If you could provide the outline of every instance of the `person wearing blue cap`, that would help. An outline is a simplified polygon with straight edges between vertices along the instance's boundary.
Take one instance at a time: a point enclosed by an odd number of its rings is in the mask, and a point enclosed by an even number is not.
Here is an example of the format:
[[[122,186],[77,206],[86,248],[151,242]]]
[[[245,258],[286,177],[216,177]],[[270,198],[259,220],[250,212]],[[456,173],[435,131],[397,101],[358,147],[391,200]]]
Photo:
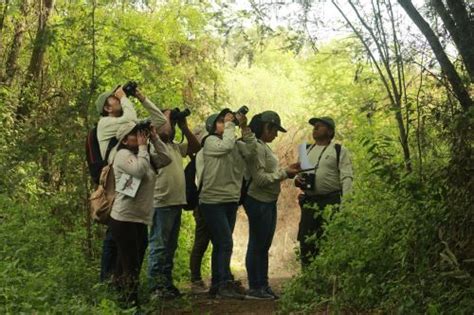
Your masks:
[[[313,131],[312,135],[315,142],[307,148],[307,152],[309,161],[314,167],[311,172],[303,176],[298,175],[295,180],[295,185],[303,190],[303,194],[299,196],[299,201],[301,209],[301,217],[298,234],[298,240],[300,243],[300,256],[302,267],[306,268],[314,257],[320,252],[315,240],[307,242],[308,237],[315,235],[318,241],[322,237],[324,221],[322,216],[323,210],[328,206],[341,204],[341,197],[347,195],[351,192],[353,179],[352,164],[349,151],[343,146],[334,142],[333,139],[335,135],[335,121],[330,117],[325,117],[317,117],[309,119],[309,124],[313,126]]]
[[[209,134],[203,141],[201,150],[196,157],[196,173],[197,183],[200,188],[199,199],[199,206],[210,234],[213,247],[211,264],[212,276],[210,294],[222,298],[233,298],[240,299],[244,297],[237,289],[230,270],[230,264],[233,247],[232,235],[235,224],[237,211],[247,159],[254,155],[256,151],[256,140],[255,136],[247,125],[247,117],[243,114],[235,114],[226,109],[219,113],[209,116],[206,122],[206,128]],[[235,130],[237,122],[242,132],[242,141],[237,141]]]

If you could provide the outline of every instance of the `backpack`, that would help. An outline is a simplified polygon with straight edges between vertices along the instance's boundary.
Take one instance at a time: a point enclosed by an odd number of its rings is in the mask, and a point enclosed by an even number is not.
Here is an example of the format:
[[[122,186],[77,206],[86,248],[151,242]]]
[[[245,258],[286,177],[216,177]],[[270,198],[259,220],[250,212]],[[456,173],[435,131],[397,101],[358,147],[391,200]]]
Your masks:
[[[197,186],[195,182],[196,174],[196,164],[195,157],[192,157],[190,162],[186,166],[184,170],[185,180],[186,201],[186,205],[182,205],[184,210],[195,210],[199,203],[199,191]]]
[[[90,199],[90,213],[93,220],[99,223],[103,224],[107,224],[110,214],[114,200],[115,194],[115,178],[112,164],[109,164],[102,168],[97,189],[92,193]]]
[[[97,136],[97,125],[88,132],[85,145],[86,157],[87,165],[88,163],[89,172],[93,182],[98,185],[100,178],[102,170],[108,163],[108,158],[111,151],[118,141],[115,137],[110,140],[106,152],[104,160],[101,155],[99,143]]]

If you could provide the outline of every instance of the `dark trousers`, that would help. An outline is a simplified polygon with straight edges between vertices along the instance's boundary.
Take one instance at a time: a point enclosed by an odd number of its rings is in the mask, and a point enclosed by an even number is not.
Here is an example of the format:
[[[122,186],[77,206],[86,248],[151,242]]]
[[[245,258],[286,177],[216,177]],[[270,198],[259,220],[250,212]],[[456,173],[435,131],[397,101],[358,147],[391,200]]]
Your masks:
[[[246,256],[246,266],[249,284],[249,289],[258,289],[268,287],[268,252],[271,246],[276,226],[277,216],[277,212],[276,201],[268,203],[259,201],[247,195],[244,201],[244,207],[248,217],[249,223],[249,241]]]
[[[182,211],[181,206],[169,206],[167,207],[155,208],[153,220],[153,224],[150,231],[149,240],[149,246],[148,277],[150,284],[150,288],[154,290],[162,288],[167,288],[173,286],[172,274],[174,257],[178,244],[178,239],[181,222],[181,217]]]
[[[124,302],[128,305],[138,303],[138,294],[139,276],[143,260],[147,245],[147,225],[140,223],[118,221],[110,218],[109,225],[111,229],[112,235],[117,247],[117,263],[113,277],[113,281],[121,294]]]
[[[210,232],[209,232],[202,214],[202,212],[198,206],[193,212],[194,217],[195,221],[195,235],[194,242],[190,258],[191,281],[198,281],[202,280],[201,273],[201,268],[203,257],[207,249],[211,239]]]
[[[219,286],[229,281],[233,280],[230,270],[230,264],[233,247],[233,243],[232,234],[234,229],[236,218],[236,214],[238,206],[237,203],[224,203],[222,204],[200,204],[205,223],[209,230],[213,247],[211,263],[212,275],[212,286]]]
[[[304,268],[308,266],[313,258],[319,254],[319,248],[316,241],[312,240],[307,242],[307,238],[313,235],[316,235],[316,240],[320,240],[324,231],[323,226],[325,222],[322,215],[326,206],[340,204],[341,200],[341,195],[338,191],[330,194],[317,196],[306,196],[304,195],[300,196],[301,217],[298,234],[298,240],[300,243],[300,256],[302,267]]]
[[[117,254],[117,248],[114,240],[113,239],[111,229],[107,228],[104,240],[102,246],[101,266],[100,275],[100,281],[103,282],[109,280],[113,273],[114,273],[114,269],[116,264]]]

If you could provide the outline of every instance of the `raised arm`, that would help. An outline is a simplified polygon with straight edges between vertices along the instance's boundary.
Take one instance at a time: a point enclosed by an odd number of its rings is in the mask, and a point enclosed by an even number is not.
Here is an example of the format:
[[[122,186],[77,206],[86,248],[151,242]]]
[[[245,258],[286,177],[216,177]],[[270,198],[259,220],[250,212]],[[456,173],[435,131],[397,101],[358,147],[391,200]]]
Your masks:
[[[172,161],[170,157],[170,153],[166,144],[158,137],[154,138],[151,138],[151,145],[152,143],[154,149],[151,154],[151,158],[156,168],[162,168],[170,164]]]
[[[164,125],[167,121],[167,119],[161,111],[152,101],[142,94],[140,90],[138,89],[137,88],[136,96],[150,115],[152,123],[156,128],[159,128]]]
[[[125,173],[137,178],[142,178],[146,173],[150,166],[150,158],[147,149],[147,145],[140,145],[138,154],[136,156],[128,150],[123,149],[118,152],[115,158],[116,162],[116,166],[120,168]]]
[[[222,139],[216,136],[212,136],[207,138],[204,145],[203,150],[203,155],[214,156],[221,156],[227,154],[232,151],[235,145],[236,140],[235,131],[235,124],[232,122],[226,122],[224,131]]]

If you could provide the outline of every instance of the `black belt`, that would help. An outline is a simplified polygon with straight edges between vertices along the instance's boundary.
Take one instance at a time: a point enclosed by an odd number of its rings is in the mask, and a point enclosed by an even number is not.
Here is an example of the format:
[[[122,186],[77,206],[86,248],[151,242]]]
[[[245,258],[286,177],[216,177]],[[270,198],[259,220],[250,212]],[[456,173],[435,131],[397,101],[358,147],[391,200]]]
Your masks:
[[[299,196],[299,199],[300,203],[316,202],[320,201],[324,201],[330,199],[343,196],[342,195],[342,191],[335,191],[327,194],[311,195],[303,194]]]

